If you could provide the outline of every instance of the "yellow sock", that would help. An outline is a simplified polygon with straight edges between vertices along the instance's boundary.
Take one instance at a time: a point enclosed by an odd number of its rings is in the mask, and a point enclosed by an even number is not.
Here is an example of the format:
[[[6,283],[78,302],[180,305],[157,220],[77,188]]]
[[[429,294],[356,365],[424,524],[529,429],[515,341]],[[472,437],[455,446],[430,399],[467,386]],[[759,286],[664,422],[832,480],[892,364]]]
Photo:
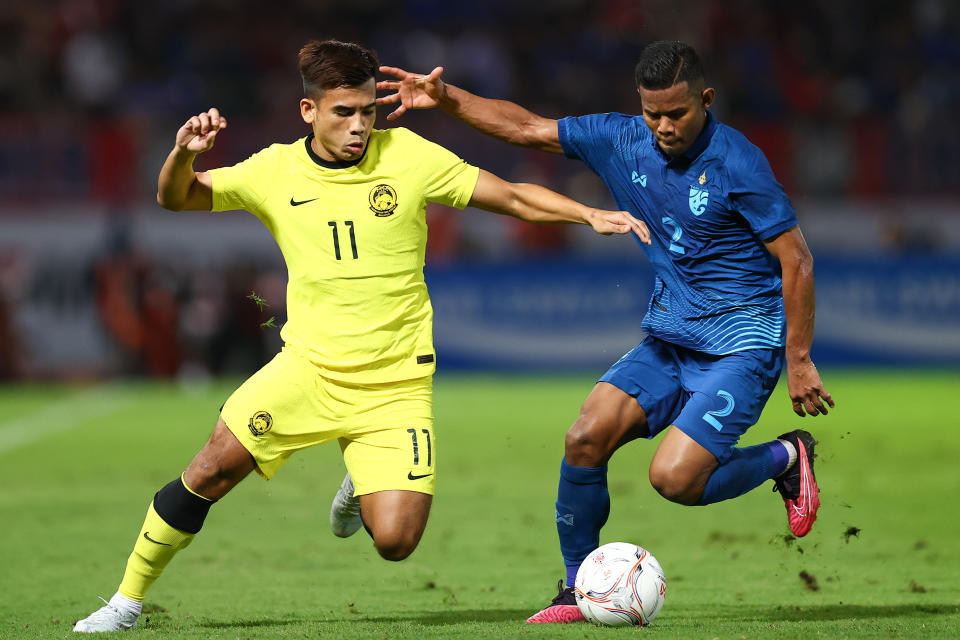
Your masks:
[[[132,552],[128,559],[124,576],[118,590],[125,597],[142,602],[148,589],[159,576],[172,558],[178,551],[188,546],[196,535],[181,531],[170,526],[156,512],[151,501],[144,523]]]

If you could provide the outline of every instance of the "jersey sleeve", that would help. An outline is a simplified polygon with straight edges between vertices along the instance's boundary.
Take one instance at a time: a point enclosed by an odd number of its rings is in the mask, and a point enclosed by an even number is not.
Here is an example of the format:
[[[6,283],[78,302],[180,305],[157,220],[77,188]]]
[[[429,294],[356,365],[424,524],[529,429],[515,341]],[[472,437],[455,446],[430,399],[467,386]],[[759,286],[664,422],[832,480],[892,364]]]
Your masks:
[[[595,172],[609,161],[615,149],[617,137],[622,129],[623,114],[611,113],[562,118],[558,122],[558,137],[565,155],[570,158],[581,160]]]
[[[796,213],[783,187],[776,179],[767,159],[759,149],[754,148],[752,153],[746,155],[730,176],[731,183],[730,196],[734,207],[747,222],[754,234],[762,240],[768,240],[798,224]]]
[[[415,158],[418,166],[422,172],[423,182],[423,194],[426,201],[439,203],[461,209],[466,207],[473,195],[479,176],[479,168],[469,164],[452,152],[409,131],[410,137],[408,141],[416,149],[411,149],[412,153],[411,157]]]
[[[215,212],[237,210],[243,209],[259,216],[259,208],[267,196],[265,177],[271,174],[268,161],[269,149],[264,149],[254,154],[245,160],[232,166],[209,170],[212,183],[212,205],[211,210]]]

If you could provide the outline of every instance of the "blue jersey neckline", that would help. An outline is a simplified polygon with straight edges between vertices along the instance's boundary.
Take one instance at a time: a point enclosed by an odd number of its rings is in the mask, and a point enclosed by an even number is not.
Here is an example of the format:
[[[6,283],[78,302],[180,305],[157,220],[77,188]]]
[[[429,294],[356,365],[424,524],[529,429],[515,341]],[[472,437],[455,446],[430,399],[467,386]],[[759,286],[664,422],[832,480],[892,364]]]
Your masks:
[[[708,109],[706,113],[706,120],[703,128],[691,146],[682,154],[674,158],[671,158],[663,152],[658,143],[655,135],[651,132],[651,141],[652,145],[658,153],[658,155],[668,166],[685,165],[692,163],[708,147],[717,128],[717,120]]]

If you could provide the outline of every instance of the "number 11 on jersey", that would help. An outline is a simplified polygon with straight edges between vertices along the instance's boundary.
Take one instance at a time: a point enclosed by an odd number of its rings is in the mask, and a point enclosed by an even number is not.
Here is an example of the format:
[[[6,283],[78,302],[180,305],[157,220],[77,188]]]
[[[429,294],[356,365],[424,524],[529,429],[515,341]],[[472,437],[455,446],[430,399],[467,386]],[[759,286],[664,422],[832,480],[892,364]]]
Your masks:
[[[338,223],[335,221],[329,221],[328,224],[332,229],[333,244],[335,257],[338,261],[342,259],[340,247],[338,228]],[[358,259],[358,253],[354,225],[353,221],[348,220],[343,223],[349,228],[349,234],[353,259]]]

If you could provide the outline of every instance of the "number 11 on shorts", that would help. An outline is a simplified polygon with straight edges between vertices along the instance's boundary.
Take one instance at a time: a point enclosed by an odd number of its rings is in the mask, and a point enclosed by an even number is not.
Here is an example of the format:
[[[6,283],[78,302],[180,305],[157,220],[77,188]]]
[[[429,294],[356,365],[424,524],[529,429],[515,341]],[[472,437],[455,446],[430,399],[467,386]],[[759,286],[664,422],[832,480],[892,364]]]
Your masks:
[[[420,458],[419,455],[418,434],[415,428],[410,428],[406,431],[411,434],[412,439],[413,457],[413,464],[418,466]],[[426,443],[427,467],[431,466],[432,462],[431,442],[429,429],[421,429],[420,431],[425,435]]]

